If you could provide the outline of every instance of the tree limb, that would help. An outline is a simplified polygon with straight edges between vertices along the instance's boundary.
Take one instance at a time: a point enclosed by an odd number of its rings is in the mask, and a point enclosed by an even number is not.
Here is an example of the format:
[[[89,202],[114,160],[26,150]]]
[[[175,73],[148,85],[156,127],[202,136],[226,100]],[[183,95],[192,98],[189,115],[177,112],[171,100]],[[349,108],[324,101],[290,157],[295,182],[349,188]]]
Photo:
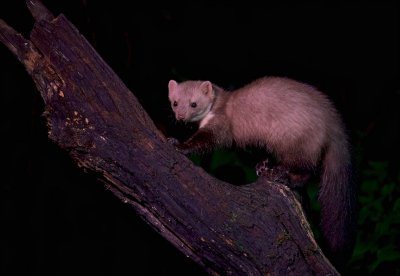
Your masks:
[[[45,103],[44,114],[47,120],[49,138],[66,150],[75,162],[84,169],[96,173],[98,177],[121,201],[130,205],[148,223],[182,252],[199,264],[210,274],[285,275],[334,275],[338,274],[323,254],[315,241],[308,223],[294,194],[286,186],[260,178],[254,183],[238,187],[213,178],[174,149],[166,140],[140,105],[135,97],[72,24],[62,15],[55,17],[37,0],[27,0],[27,6],[36,20],[29,40],[24,38],[0,19],[0,41],[8,47],[24,66],[34,81]]]

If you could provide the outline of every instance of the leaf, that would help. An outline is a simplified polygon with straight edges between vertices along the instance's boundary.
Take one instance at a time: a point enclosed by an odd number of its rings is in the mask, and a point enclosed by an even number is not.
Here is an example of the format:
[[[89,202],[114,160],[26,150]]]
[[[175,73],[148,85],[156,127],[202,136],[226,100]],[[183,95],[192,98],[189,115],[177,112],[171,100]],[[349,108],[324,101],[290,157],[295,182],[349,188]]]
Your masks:
[[[367,252],[371,250],[371,243],[365,243],[360,241],[360,239],[359,238],[354,249],[353,254],[353,258],[362,258]]]
[[[257,178],[257,176],[254,168],[250,168],[246,166],[244,166],[243,169],[245,173],[246,177],[246,183],[250,183],[255,181]]]
[[[381,221],[376,224],[376,229],[375,231],[377,235],[381,237],[387,235],[389,233],[389,229],[392,221],[390,216],[386,217],[385,218],[385,219]]]
[[[394,204],[393,211],[393,212],[398,213],[400,212],[400,199],[397,199]]]
[[[361,188],[361,189],[363,192],[372,193],[378,190],[379,186],[379,182],[375,180],[365,180],[367,181],[363,181]]]
[[[394,183],[391,183],[384,185],[382,188],[381,194],[385,197],[389,196],[390,195],[393,193],[396,187],[396,184]]]
[[[400,253],[399,249],[393,246],[394,245],[390,245],[378,250],[377,254],[377,258],[369,268],[370,272],[373,272],[381,263],[386,262],[394,262],[400,260]]]
[[[386,172],[388,167],[388,163],[387,162],[371,161],[370,160],[369,164],[372,169],[373,170],[377,172]]]
[[[210,165],[210,169],[211,171],[215,171],[219,166],[228,164],[232,163],[232,165],[237,158],[237,156],[233,152],[221,150],[216,150],[212,155]]]
[[[369,219],[370,215],[370,210],[366,207],[362,207],[359,212],[359,216],[358,221],[359,219],[359,224],[364,224],[368,217]]]

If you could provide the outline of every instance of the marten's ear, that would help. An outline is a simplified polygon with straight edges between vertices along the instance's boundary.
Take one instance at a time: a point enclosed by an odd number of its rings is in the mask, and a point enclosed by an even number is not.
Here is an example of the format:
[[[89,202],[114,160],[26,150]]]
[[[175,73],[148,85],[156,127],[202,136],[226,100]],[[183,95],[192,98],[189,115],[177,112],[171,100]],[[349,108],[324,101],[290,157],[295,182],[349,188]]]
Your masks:
[[[169,92],[170,93],[175,90],[176,90],[178,83],[174,80],[170,80],[168,84],[168,88]]]
[[[203,92],[203,94],[209,97],[212,97],[213,96],[213,92],[212,83],[209,81],[204,81],[201,85],[200,87],[202,92]]]

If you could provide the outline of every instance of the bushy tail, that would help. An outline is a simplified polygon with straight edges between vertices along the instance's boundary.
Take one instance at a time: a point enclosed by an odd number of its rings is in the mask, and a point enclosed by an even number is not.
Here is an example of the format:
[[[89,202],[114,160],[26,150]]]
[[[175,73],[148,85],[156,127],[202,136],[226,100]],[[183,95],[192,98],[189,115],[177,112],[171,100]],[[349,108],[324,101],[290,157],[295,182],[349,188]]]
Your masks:
[[[353,248],[355,239],[356,213],[356,189],[350,155],[347,143],[344,138],[341,142],[333,142],[328,146],[323,160],[319,198],[321,209],[321,228],[325,247],[325,253],[335,266],[341,267],[350,259]]]

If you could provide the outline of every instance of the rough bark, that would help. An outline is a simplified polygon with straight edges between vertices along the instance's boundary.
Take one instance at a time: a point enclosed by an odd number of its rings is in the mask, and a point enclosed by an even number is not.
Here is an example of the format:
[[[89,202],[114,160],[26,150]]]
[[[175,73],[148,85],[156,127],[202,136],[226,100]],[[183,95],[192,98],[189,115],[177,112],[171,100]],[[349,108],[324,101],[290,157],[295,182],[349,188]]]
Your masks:
[[[138,214],[164,237],[211,274],[282,275],[334,275],[338,274],[325,257],[315,241],[308,223],[294,194],[286,186],[260,178],[254,183],[238,187],[215,179],[169,145],[133,95],[72,24],[62,15],[55,17],[37,0],[29,0],[27,5],[36,21],[28,41],[0,19],[0,41],[6,45],[25,67],[37,86],[45,105],[44,114],[47,120],[49,138],[69,153],[73,160],[85,170],[96,173],[99,179],[123,202],[132,206]]]

